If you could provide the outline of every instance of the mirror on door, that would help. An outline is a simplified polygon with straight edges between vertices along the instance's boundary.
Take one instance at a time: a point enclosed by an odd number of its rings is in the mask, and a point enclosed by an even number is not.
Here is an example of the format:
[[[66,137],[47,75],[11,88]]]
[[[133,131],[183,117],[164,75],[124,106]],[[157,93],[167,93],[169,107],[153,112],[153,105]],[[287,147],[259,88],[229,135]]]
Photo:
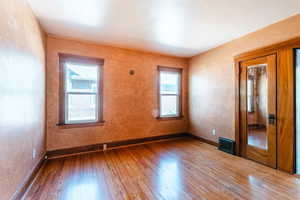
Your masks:
[[[248,66],[247,69],[247,137],[248,145],[258,148],[266,150],[268,149],[267,134],[267,121],[268,117],[267,106],[268,99],[267,88],[267,64],[258,64],[260,65]]]

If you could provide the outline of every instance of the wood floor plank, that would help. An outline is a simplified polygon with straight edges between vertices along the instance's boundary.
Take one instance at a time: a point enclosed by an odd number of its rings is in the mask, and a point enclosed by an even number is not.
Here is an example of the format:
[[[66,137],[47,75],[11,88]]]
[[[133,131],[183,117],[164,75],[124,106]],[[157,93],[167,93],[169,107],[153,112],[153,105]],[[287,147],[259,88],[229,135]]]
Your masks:
[[[207,199],[211,200],[244,199],[254,200],[261,199],[286,199],[291,200],[300,199],[300,179],[296,177],[245,159],[218,151],[215,147],[190,138],[139,145],[131,147],[69,157],[50,160],[39,175],[24,199],[33,200],[145,200],[190,200],[194,199],[201,200]]]

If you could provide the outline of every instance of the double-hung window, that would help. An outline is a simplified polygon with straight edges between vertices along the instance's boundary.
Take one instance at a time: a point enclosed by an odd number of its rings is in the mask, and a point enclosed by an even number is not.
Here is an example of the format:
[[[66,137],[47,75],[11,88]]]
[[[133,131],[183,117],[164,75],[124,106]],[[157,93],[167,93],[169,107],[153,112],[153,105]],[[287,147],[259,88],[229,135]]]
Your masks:
[[[103,86],[102,82],[103,78],[103,60],[94,58],[83,57],[64,54],[59,54],[60,62],[60,124],[64,125],[73,124],[91,124],[98,123],[103,121],[103,109],[102,107],[103,103],[103,99],[102,90]]]
[[[182,69],[178,68],[174,68],[166,67],[159,66],[158,69],[159,78],[158,76],[159,105],[159,118],[177,118],[182,116],[182,111],[181,100],[182,96],[181,92],[182,84]]]

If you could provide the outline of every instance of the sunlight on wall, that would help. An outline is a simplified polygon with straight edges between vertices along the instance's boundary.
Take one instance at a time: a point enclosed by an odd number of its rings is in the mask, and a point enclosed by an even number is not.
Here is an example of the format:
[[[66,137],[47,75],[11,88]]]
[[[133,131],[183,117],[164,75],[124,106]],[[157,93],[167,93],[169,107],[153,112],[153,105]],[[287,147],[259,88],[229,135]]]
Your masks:
[[[42,63],[38,63],[33,55],[29,55],[28,53],[24,53],[21,49],[6,48],[1,48],[0,51],[1,55],[7,59],[0,60],[0,65],[2,69],[1,73],[6,74],[0,80],[0,88],[1,92],[0,99],[0,103],[3,107],[0,111],[0,115],[5,116],[5,118],[0,118],[0,127],[7,127],[13,125],[17,126],[19,124],[35,124],[42,119],[31,110],[35,110],[34,108],[38,106],[42,106],[41,102],[39,98],[39,94],[42,93],[43,87],[39,82],[40,76],[44,70],[43,68],[36,68],[37,65],[42,65]],[[6,120],[2,123],[1,119]],[[39,83],[39,85],[35,84]]]

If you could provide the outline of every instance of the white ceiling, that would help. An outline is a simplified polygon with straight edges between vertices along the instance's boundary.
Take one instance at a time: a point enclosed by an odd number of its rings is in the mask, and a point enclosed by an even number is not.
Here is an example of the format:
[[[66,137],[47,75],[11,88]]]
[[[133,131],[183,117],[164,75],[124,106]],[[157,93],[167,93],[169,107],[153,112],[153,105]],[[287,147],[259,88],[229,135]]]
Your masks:
[[[60,36],[84,40],[121,47],[137,49],[178,56],[189,57],[217,46],[246,34],[254,31],[300,12],[300,0],[28,0],[46,32]]]

